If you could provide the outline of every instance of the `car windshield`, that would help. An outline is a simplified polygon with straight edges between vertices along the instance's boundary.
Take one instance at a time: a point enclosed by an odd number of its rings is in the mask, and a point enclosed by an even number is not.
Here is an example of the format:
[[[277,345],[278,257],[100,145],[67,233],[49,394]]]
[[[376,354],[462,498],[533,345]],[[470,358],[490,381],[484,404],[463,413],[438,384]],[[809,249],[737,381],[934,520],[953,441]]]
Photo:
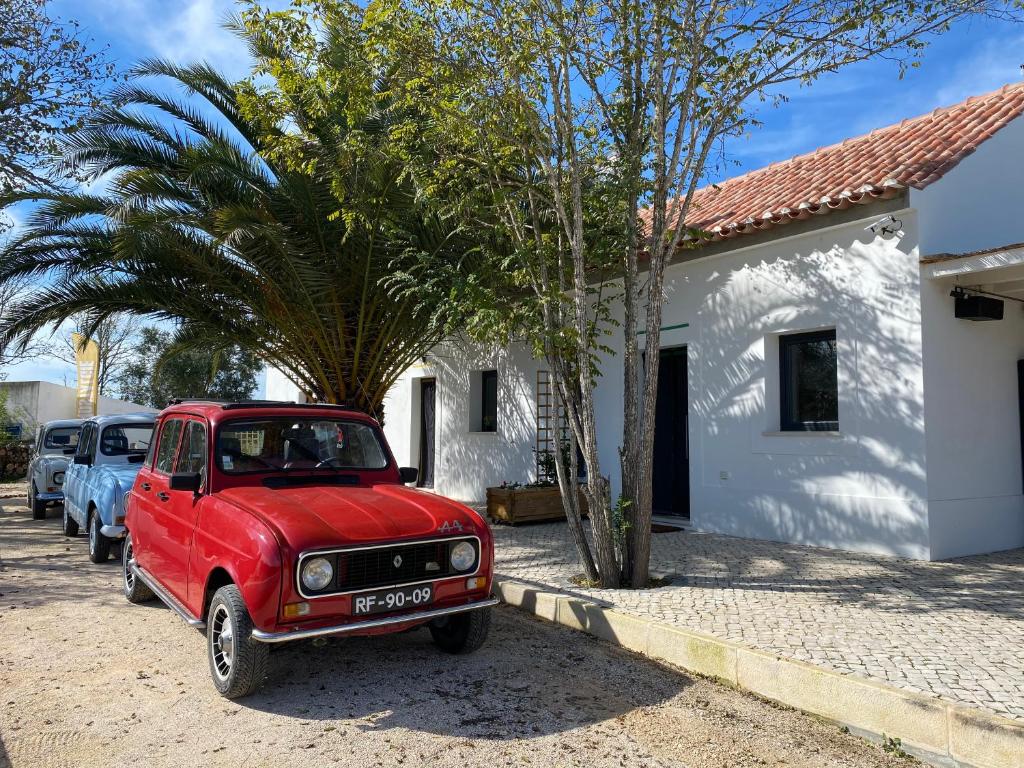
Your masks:
[[[54,428],[47,431],[44,440],[44,449],[67,449],[76,448],[81,428],[76,426],[72,427]]]
[[[153,424],[114,424],[104,428],[100,442],[100,449],[103,454],[109,456],[114,456],[134,454],[145,454],[149,446],[153,430]]]
[[[229,422],[220,427],[217,438],[217,460],[221,469],[228,473],[237,473],[320,469],[377,470],[386,468],[388,464],[387,454],[374,427],[357,421],[316,418],[305,420],[292,417],[279,417]]]

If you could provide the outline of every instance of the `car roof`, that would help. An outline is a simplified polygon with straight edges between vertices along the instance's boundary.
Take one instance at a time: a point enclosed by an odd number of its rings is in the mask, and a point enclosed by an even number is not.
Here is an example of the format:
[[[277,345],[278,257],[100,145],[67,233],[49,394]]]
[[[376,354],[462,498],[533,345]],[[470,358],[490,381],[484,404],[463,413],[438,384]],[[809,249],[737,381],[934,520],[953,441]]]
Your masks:
[[[83,424],[85,420],[83,419],[62,419],[49,421],[43,425],[44,429],[77,427]]]
[[[134,413],[111,414],[93,417],[87,421],[97,424],[99,426],[105,426],[111,424],[152,424],[155,420],[158,414],[154,412],[138,412]]]
[[[347,406],[321,403],[298,403],[291,401],[254,400],[250,401],[230,401],[177,399],[161,412],[161,416],[178,413],[204,416],[212,422],[219,422],[229,418],[249,417],[254,418],[282,415],[301,417],[307,417],[313,414],[333,418],[344,417],[375,424],[374,418],[361,411]]]

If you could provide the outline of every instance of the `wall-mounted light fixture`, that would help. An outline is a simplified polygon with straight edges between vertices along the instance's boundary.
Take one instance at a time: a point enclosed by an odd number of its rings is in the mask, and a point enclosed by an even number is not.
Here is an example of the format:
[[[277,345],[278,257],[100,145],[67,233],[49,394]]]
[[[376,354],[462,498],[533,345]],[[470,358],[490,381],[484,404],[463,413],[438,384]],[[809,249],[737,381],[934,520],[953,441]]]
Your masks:
[[[956,318],[977,321],[1003,320],[1004,311],[1004,300],[983,294],[975,289],[967,289],[957,286],[949,293],[955,300],[954,310]]]

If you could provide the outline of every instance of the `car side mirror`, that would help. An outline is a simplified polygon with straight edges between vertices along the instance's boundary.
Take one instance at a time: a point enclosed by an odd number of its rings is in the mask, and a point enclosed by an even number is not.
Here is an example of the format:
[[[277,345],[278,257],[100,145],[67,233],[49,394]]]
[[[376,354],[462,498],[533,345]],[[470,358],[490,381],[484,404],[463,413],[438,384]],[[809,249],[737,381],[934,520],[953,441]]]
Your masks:
[[[73,461],[74,464],[79,465],[84,465],[88,466],[90,463],[90,457],[87,455],[75,455]]]
[[[70,448],[66,448],[62,449],[62,453],[65,455],[73,455],[76,453],[77,449],[73,447],[68,447]]]
[[[414,483],[418,477],[418,468],[412,467],[401,467],[399,470],[400,480],[403,484]]]
[[[170,490],[190,491],[194,493],[199,492],[201,485],[201,477],[199,473],[191,472],[172,473],[169,477],[169,486]]]

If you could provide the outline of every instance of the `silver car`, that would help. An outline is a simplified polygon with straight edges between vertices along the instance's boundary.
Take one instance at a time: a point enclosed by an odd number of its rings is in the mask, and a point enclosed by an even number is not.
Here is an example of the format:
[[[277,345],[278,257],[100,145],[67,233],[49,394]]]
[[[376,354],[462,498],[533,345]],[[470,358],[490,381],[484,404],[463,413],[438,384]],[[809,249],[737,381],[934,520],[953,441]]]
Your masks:
[[[33,514],[33,519],[44,519],[47,506],[51,503],[62,503],[64,498],[63,487],[66,470],[77,446],[83,420],[59,420],[48,422],[40,428],[28,470],[28,495],[27,502]]]

